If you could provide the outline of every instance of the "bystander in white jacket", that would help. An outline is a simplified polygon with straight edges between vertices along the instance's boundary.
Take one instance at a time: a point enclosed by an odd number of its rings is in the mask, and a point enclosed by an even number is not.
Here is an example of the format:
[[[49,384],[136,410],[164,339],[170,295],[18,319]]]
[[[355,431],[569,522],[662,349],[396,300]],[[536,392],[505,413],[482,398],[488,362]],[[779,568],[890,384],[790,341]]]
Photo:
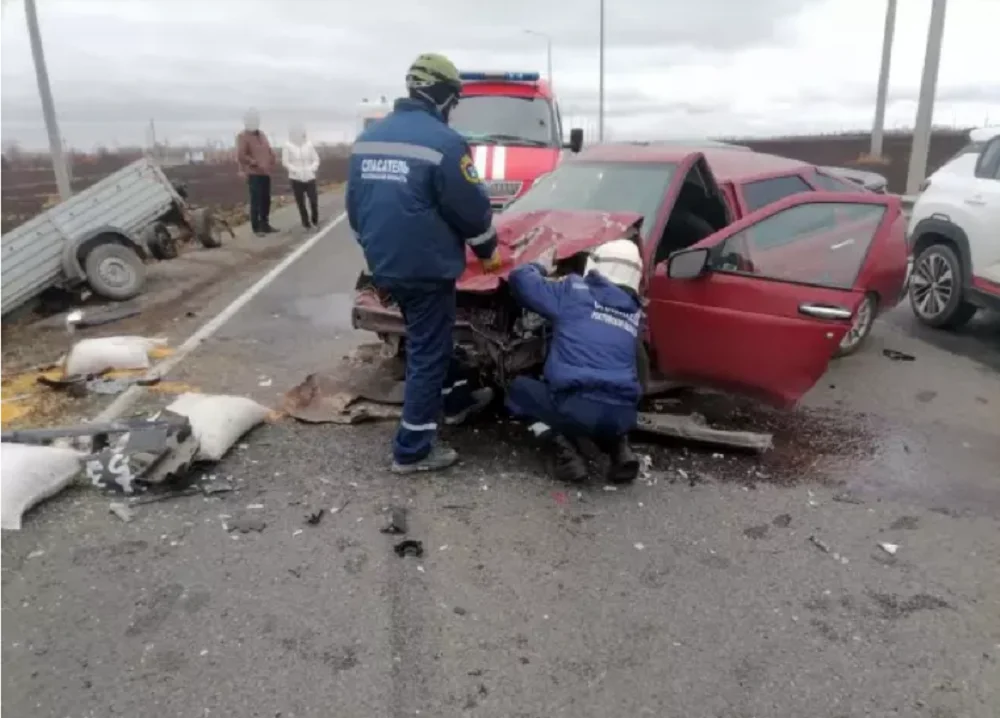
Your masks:
[[[282,163],[288,172],[290,180],[300,182],[308,182],[316,179],[316,175],[319,167],[320,161],[317,151],[311,142],[307,139],[305,131],[302,127],[296,126],[291,129],[289,139],[285,144],[282,151]]]

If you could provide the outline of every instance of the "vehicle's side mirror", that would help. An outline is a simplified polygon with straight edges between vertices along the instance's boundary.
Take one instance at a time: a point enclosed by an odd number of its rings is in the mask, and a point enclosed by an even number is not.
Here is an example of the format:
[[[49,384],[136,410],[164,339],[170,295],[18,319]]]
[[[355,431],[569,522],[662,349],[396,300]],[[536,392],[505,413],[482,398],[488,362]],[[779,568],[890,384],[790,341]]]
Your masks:
[[[702,248],[695,248],[674,253],[667,260],[667,276],[674,279],[692,279],[700,276],[706,271],[709,258],[709,250]]]
[[[582,149],[583,143],[583,130],[580,128],[572,128],[570,131],[570,142],[565,146],[574,153],[578,153]]]

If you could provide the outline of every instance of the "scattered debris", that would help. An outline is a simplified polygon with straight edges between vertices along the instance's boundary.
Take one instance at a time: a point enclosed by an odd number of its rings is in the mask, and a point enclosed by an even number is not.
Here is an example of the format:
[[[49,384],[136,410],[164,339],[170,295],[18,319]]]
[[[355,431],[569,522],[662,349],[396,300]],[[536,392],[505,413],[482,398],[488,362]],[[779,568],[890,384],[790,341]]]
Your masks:
[[[307,524],[315,526],[319,524],[323,517],[325,513],[325,509],[321,508],[308,515],[305,520]]]
[[[635,549],[641,551],[645,549],[645,545],[641,542],[637,542],[633,545]]]
[[[274,381],[269,377],[261,376],[258,381],[258,386],[263,387],[270,387]]]
[[[235,518],[230,522],[227,522],[225,527],[228,532],[237,531],[241,533],[247,533],[251,531],[262,532],[266,526],[266,522],[262,519],[254,516],[243,515]]]
[[[769,529],[768,524],[762,524],[760,525],[752,526],[745,529],[743,533],[748,538],[755,540],[763,539],[767,536]]]
[[[915,356],[906,353],[891,349],[883,349],[883,355],[893,361],[903,361],[910,362],[915,361]]]
[[[458,606],[453,607],[453,611],[456,615],[463,616],[467,615],[467,611],[465,608]]]
[[[392,507],[390,510],[390,519],[387,525],[381,529],[381,533],[392,535],[399,535],[406,534],[408,530],[408,520],[406,508],[400,507]]]
[[[69,313],[66,318],[66,324],[68,329],[73,325],[82,328],[89,328],[103,325],[139,315],[142,310],[135,306],[122,305],[94,310],[83,311],[77,310]]]
[[[655,435],[713,445],[720,445],[760,452],[771,449],[773,445],[773,435],[769,434],[740,431],[732,431],[710,428],[700,417],[669,414],[640,413],[638,417],[636,431]]]
[[[603,485],[603,490],[607,492],[614,492],[618,490],[618,487],[613,485]]]
[[[292,536],[295,537],[303,533],[303,531],[302,529],[298,529],[293,532]]]
[[[785,513],[777,516],[772,520],[772,524],[776,527],[781,528],[785,528],[789,527],[792,521],[792,515]]]
[[[71,484],[79,472],[84,454],[73,449],[48,446],[40,446],[24,443],[9,443],[5,441],[0,456],[2,467],[0,473],[0,505],[2,517],[0,524],[4,530],[20,530],[23,514],[40,502],[58,493]]]
[[[271,412],[268,408],[249,398],[225,395],[215,395],[187,392],[179,397],[167,407],[169,411],[187,418],[199,444],[197,456],[198,460],[219,461],[232,448],[243,435],[268,418]]]
[[[924,390],[919,392],[915,396],[915,398],[922,403],[928,403],[934,399],[937,395],[937,392],[932,390]]]
[[[424,557],[424,548],[421,541],[410,539],[402,541],[394,546],[394,550],[398,557],[412,556],[418,558]]]
[[[918,528],[919,524],[919,518],[916,516],[910,516],[901,516],[892,523],[889,528],[893,530],[914,530]]]
[[[45,551],[41,549],[36,549],[27,554],[26,558],[30,560],[30,559],[34,559],[39,558],[45,555]]]
[[[197,487],[190,487],[180,490],[160,493],[134,498],[129,500],[128,505],[133,506],[156,503],[175,499],[192,496],[202,493],[201,489]]]
[[[833,496],[832,500],[837,502],[851,504],[860,505],[864,504],[864,500],[849,492],[841,492]]]
[[[228,478],[218,478],[214,475],[209,475],[206,480],[202,481],[199,486],[201,490],[206,496],[233,491],[235,488],[232,481]]]
[[[825,553],[830,553],[830,549],[828,545],[820,539],[813,535],[808,536],[808,540],[820,550]]]
[[[878,543],[879,547],[888,554],[894,557],[899,548],[899,545],[890,543]]]
[[[563,491],[554,491],[552,495],[557,505],[563,505],[567,504],[569,500],[567,494]]]
[[[124,522],[129,524],[135,517],[135,512],[124,503],[120,502],[112,502],[109,506],[109,511]]]
[[[81,340],[72,347],[63,364],[64,377],[69,377],[93,375],[102,373],[110,369],[117,370],[128,370],[147,369],[151,366],[150,355],[156,347],[166,347],[166,339],[135,336],[111,336],[113,337],[90,338]]]

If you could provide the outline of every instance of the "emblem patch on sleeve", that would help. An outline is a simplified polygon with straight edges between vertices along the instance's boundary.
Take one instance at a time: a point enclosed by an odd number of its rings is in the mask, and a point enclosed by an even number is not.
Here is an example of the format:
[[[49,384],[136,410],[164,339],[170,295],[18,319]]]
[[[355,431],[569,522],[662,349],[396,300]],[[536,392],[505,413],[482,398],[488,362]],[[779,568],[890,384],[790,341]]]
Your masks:
[[[472,158],[467,154],[462,157],[460,161],[460,170],[464,178],[471,184],[481,184],[482,180],[479,176]]]

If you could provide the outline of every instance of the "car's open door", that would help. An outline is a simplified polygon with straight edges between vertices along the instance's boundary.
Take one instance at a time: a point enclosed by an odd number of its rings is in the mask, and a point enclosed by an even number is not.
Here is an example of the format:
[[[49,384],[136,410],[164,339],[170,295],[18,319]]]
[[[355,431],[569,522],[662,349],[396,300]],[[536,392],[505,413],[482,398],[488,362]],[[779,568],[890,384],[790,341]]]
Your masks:
[[[853,286],[874,242],[882,241],[898,213],[898,200],[884,196],[819,192],[791,195],[750,215],[653,267],[647,290],[649,328],[657,369],[672,378],[755,396],[778,406],[791,406],[821,378],[864,295]],[[843,246],[850,239],[852,266],[846,266]]]

